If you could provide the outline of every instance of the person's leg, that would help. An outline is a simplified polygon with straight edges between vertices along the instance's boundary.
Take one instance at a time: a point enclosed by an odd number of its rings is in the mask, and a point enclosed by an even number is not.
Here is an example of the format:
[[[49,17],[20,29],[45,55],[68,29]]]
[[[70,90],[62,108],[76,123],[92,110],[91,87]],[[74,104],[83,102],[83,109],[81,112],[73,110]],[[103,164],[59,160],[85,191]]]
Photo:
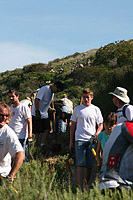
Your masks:
[[[49,118],[45,119],[41,119],[41,146],[45,146],[46,145],[48,141],[48,137],[50,132],[50,122]]]
[[[77,181],[79,189],[83,190],[83,169],[84,167],[77,166]]]
[[[79,189],[83,190],[83,174],[84,170],[83,172],[84,167],[86,167],[86,152],[85,145],[86,147],[86,142],[82,141],[76,141],[75,144],[76,160],[77,174],[77,181]]]
[[[84,181],[85,186],[87,186],[91,175],[92,169],[93,168],[85,168],[85,172]]]
[[[42,147],[44,144],[45,146],[48,140],[49,132],[51,131],[47,130],[44,130],[44,133],[41,133],[41,143]]]
[[[41,129],[41,123],[40,119],[38,119],[34,116],[32,116],[32,132],[35,136],[35,146],[40,146],[41,140],[41,133],[40,135]]]
[[[92,150],[93,147],[96,151],[97,144],[95,144],[91,146],[89,145],[88,144],[86,158],[87,167],[85,171],[85,183],[88,187],[88,183],[91,187],[93,182],[94,182],[96,175],[94,172],[96,171],[92,170],[93,168],[94,170],[96,160],[95,162],[95,159],[94,155],[93,155],[91,150]]]

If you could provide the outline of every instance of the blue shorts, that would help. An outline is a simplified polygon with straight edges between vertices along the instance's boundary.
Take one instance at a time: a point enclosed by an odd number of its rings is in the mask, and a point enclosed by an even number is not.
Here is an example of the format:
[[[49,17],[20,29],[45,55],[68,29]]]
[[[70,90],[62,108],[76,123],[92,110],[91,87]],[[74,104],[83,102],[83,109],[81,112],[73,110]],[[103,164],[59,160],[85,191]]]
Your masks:
[[[96,148],[97,144],[96,143],[90,147],[89,146],[90,142],[82,141],[75,141],[75,145],[76,159],[76,166],[80,166],[88,168],[93,168],[94,163],[95,159],[94,155],[92,154],[91,150],[93,147],[96,151]]]

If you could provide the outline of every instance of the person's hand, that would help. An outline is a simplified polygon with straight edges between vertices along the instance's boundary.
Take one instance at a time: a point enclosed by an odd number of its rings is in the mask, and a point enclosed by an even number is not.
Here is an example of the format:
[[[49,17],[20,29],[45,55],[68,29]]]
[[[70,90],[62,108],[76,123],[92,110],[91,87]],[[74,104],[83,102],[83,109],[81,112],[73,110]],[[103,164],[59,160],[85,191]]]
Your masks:
[[[37,119],[41,119],[41,115],[39,110],[36,110],[36,117]]]
[[[98,140],[98,135],[95,135],[94,138],[94,142],[97,142]]]
[[[90,139],[90,145],[88,146],[92,147],[93,144],[94,146],[95,140],[95,136],[93,134]]]
[[[8,176],[5,178],[6,183],[10,185],[12,185],[15,178],[16,177],[12,177]]]
[[[52,112],[55,112],[56,114],[56,109],[54,108],[50,108],[51,113]]]
[[[30,148],[32,145],[33,141],[32,137],[28,138],[27,139],[26,143]]]
[[[4,178],[5,184],[9,187],[18,195],[18,191],[13,187],[13,182],[16,177],[10,176],[8,174],[8,176]]]

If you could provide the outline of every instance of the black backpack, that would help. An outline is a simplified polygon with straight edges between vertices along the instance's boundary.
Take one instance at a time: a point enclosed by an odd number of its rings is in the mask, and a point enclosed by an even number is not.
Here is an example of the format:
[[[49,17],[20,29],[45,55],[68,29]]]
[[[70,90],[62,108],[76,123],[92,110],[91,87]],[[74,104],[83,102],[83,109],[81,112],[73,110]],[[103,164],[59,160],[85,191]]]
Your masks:
[[[127,105],[124,105],[123,109],[116,112],[117,113],[118,112],[122,112],[124,117],[127,119],[125,112],[127,107],[129,106],[129,104],[125,104]]]
[[[130,105],[128,104],[126,104],[123,108],[122,112],[124,117],[127,119],[125,112],[127,107]]]

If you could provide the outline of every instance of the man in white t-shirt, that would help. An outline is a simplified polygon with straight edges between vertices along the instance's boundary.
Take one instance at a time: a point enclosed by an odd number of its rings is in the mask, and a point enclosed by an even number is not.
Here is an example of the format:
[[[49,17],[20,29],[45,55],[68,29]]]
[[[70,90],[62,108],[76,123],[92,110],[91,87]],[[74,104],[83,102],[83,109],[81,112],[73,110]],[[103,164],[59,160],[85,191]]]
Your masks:
[[[85,172],[84,183],[87,184],[89,180],[91,173],[93,167],[94,157],[91,151],[90,140],[92,136],[96,137],[93,139],[97,140],[97,138],[98,134],[102,131],[103,127],[103,118],[100,109],[96,106],[92,104],[91,103],[91,102],[93,98],[93,92],[88,88],[87,88],[83,90],[82,98],[83,96],[83,105],[79,105],[75,107],[73,113],[71,117],[70,138],[70,144],[69,146],[70,152],[74,146],[73,141],[75,135],[75,145],[76,157],[77,175],[77,179],[79,188],[83,189],[83,168],[85,168]],[[94,145],[95,150],[96,149],[96,145]],[[96,129],[96,123],[98,128]]]
[[[48,110],[53,98],[54,93],[57,93],[62,91],[63,89],[63,83],[59,81],[56,81],[55,83],[49,86],[45,86],[41,87],[37,94],[36,98],[35,99],[35,110],[33,107],[32,112],[32,114],[34,122],[33,124],[33,128],[34,130],[34,125],[39,127],[39,132],[41,136],[41,146],[45,147],[48,137],[50,130],[50,122],[48,114]],[[34,119],[35,116],[35,121]]]
[[[133,106],[131,105],[129,105],[130,100],[127,94],[127,90],[125,88],[119,87],[115,87],[117,88],[113,91],[115,92],[110,92],[109,95],[110,93],[113,97],[112,99],[115,106],[118,108],[116,113],[117,117],[117,124],[122,122],[129,121],[133,121]]]
[[[14,131],[7,125],[7,121],[9,120],[10,116],[10,109],[7,104],[0,102],[0,174],[2,177],[6,177],[11,181],[13,181],[15,175],[18,170],[21,166],[25,157],[23,149]],[[11,156],[13,159],[12,167],[11,165]]]
[[[25,153],[26,156],[27,152],[27,147],[26,142],[27,144],[27,140],[30,145],[32,142],[32,121],[31,112],[29,107],[21,103],[20,103],[19,99],[19,95],[16,89],[10,89],[8,94],[10,101],[12,105],[10,106],[11,112],[11,119],[9,125],[12,128],[16,134],[18,138],[24,149]]]

